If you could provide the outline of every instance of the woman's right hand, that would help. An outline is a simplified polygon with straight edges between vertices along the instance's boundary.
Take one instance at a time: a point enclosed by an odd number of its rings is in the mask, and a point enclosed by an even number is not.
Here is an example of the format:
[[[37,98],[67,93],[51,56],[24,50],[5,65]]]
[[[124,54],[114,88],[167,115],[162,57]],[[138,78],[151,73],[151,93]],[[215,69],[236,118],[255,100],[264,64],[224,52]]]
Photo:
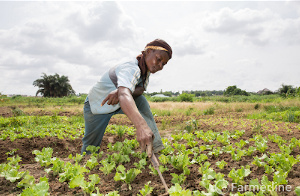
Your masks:
[[[154,135],[151,129],[147,126],[143,128],[137,128],[136,133],[138,143],[139,142],[142,152],[146,152],[149,158],[151,158],[153,151],[153,145]]]
[[[101,104],[102,107],[107,101],[108,106],[109,105],[114,105],[119,103],[118,94],[118,89],[115,90],[109,93],[109,95],[105,98]]]

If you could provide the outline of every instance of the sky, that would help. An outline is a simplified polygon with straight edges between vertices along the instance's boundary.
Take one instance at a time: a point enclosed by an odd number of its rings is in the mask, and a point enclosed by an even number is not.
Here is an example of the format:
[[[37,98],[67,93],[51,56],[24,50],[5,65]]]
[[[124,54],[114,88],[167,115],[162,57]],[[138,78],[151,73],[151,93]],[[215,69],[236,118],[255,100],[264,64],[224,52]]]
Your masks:
[[[33,81],[40,78],[44,72],[48,75],[58,74],[68,76],[71,84],[76,93],[88,93],[92,87],[109,68],[129,59],[133,59],[141,53],[147,43],[157,38],[165,40],[173,48],[173,57],[161,71],[151,75],[147,92],[195,90],[224,90],[229,86],[235,85],[239,88],[248,92],[256,92],[265,88],[275,91],[279,89],[282,84],[300,87],[300,1],[139,1],[81,1],[0,1],[0,94],[11,94],[35,95],[39,87],[33,87]]]

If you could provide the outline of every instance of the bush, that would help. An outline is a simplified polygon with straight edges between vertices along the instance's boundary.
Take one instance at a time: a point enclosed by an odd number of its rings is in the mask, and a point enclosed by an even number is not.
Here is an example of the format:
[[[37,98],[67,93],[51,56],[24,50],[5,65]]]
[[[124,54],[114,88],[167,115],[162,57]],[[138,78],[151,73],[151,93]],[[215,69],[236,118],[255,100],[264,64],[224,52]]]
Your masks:
[[[242,90],[235,85],[233,86],[228,86],[224,93],[225,96],[242,95],[247,96],[249,96],[249,93],[245,92],[247,91]]]
[[[179,95],[179,101],[182,102],[193,102],[193,99],[195,95],[193,94],[191,94],[183,93]]]
[[[213,107],[211,107],[206,110],[204,110],[203,114],[206,115],[213,115],[215,112],[215,108]]]

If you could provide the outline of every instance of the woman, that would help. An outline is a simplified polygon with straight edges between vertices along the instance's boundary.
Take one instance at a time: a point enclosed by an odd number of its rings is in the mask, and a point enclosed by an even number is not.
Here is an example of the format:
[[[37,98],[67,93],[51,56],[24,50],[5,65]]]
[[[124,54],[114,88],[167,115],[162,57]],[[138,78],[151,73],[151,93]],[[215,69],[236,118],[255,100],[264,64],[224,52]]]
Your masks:
[[[136,136],[142,150],[143,151],[147,151],[148,156],[151,157],[152,152],[157,153],[164,148],[163,144],[154,119],[148,103],[146,99],[142,94],[146,90],[149,80],[149,75],[161,70],[172,57],[172,49],[166,42],[160,39],[157,39],[147,44],[144,51],[132,61],[123,63],[116,66],[104,73],[99,82],[96,83],[90,91],[84,105],[85,131],[81,153],[85,152],[88,145],[100,146],[105,130],[111,117],[116,114],[126,114],[136,128]]]

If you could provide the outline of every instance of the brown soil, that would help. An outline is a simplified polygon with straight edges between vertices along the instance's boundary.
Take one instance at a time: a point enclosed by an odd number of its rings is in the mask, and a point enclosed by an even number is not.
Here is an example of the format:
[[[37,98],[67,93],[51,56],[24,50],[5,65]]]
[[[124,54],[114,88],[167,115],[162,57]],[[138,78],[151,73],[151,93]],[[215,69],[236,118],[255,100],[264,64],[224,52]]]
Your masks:
[[[53,148],[53,156],[60,158],[66,161],[72,161],[67,158],[70,154],[74,155],[79,152],[82,144],[81,138],[73,140],[46,137],[44,138],[18,139],[12,142],[10,140],[0,141],[0,163],[4,163],[7,157],[6,153],[14,149],[19,149],[14,153],[22,157],[21,166],[20,171],[28,171],[37,179],[45,175],[49,178],[50,195],[83,195],[81,188],[69,189],[67,182],[59,183],[58,178],[46,173],[39,163],[36,163],[34,159],[35,155],[31,154],[33,150],[42,150],[43,147],[49,147]],[[178,116],[156,117],[155,119],[159,127],[161,126],[163,121],[168,122],[168,126],[165,130],[161,131],[163,136],[171,139],[170,135],[177,131],[173,125],[184,123],[191,119],[198,119],[199,125],[198,129],[206,131],[211,130],[222,132],[223,131],[245,130],[245,134],[240,138],[236,140],[231,140],[232,144],[242,139],[247,141],[259,132],[267,138],[269,134],[276,134],[288,141],[293,137],[300,139],[300,133],[299,124],[267,121],[261,120],[260,123],[264,125],[260,130],[254,129],[258,121],[245,119],[243,113],[231,113],[233,114],[206,116]],[[151,181],[150,186],[154,188],[152,195],[160,195],[165,192],[159,176],[150,175],[149,162],[146,167],[137,177],[132,184],[132,190],[130,190],[120,182],[114,182],[115,171],[106,176],[99,169],[99,165],[91,171],[88,175],[96,173],[102,179],[97,186],[103,195],[111,191],[117,190],[123,196],[136,195],[144,186],[148,181]],[[243,156],[240,161],[233,161],[231,155],[227,153],[220,154],[218,157],[208,155],[211,166],[215,171],[223,173],[228,181],[231,182],[230,178],[226,177],[232,168],[238,169],[242,166],[251,165],[251,174],[244,180],[249,184],[250,180],[258,178],[259,182],[264,174],[264,169],[251,164],[255,155],[259,157],[264,154],[257,151],[251,156]],[[202,176],[198,171],[199,166],[196,163],[189,167],[191,172],[182,186],[187,189],[205,191],[205,189],[199,185]],[[279,192],[280,195],[295,195],[294,188],[300,185],[300,163],[294,165],[287,178],[288,184],[292,186],[292,192]],[[21,193],[23,189],[17,188],[17,182],[13,183],[0,176],[0,195],[17,195]],[[133,139],[133,136],[126,136],[120,139],[117,136],[106,133],[103,139],[100,150],[104,152],[103,158],[112,153],[107,151],[107,143],[112,142],[121,141],[126,138]],[[111,119],[111,124],[118,124],[132,126],[132,124],[127,117],[118,115]],[[163,175],[169,188],[173,185],[171,181],[172,179],[171,173],[175,173],[180,174],[181,172],[168,165],[169,171],[164,172]],[[268,153],[276,153],[280,152],[277,144],[270,141],[268,143]],[[215,165],[216,161],[225,160],[228,164],[221,170]],[[128,169],[134,167],[133,163],[139,160],[134,157],[130,157],[131,162],[123,165]],[[10,108],[6,108],[2,107],[0,111],[1,116],[10,116],[9,112]],[[295,157],[300,154],[300,150],[298,146],[292,153]],[[221,143],[215,141],[214,144],[221,147]],[[255,144],[251,141],[245,148]],[[201,146],[205,142],[198,140]],[[83,164],[90,157],[86,156]],[[270,181],[273,177],[268,175]],[[292,132],[287,132],[287,127]],[[244,124],[238,123],[242,120]]]

